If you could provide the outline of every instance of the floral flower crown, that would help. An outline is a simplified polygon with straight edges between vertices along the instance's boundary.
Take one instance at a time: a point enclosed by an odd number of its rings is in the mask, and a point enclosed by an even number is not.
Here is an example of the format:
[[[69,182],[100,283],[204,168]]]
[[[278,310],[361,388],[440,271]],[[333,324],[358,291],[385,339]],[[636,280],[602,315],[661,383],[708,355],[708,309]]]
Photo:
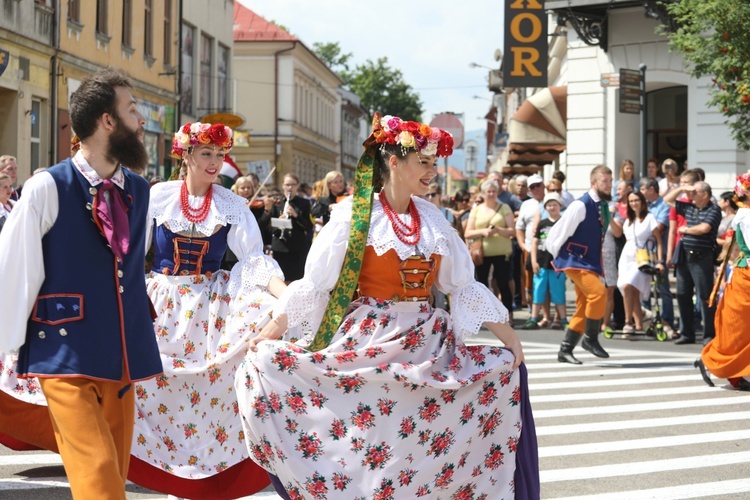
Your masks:
[[[372,136],[377,144],[385,144],[400,145],[404,155],[411,148],[424,155],[435,155],[439,157],[447,157],[452,154],[454,141],[452,135],[448,132],[422,123],[411,121],[405,121],[396,116],[388,115],[380,116],[377,112],[373,119],[373,128]]]
[[[214,144],[228,151],[233,147],[232,129],[220,123],[213,124],[197,122],[192,123],[186,123],[179,131],[174,134],[170,156],[174,158],[181,159],[184,153],[194,146],[201,144]]]
[[[749,172],[737,176],[734,188],[734,191],[737,196],[740,197],[744,196],[750,193],[750,170]]]

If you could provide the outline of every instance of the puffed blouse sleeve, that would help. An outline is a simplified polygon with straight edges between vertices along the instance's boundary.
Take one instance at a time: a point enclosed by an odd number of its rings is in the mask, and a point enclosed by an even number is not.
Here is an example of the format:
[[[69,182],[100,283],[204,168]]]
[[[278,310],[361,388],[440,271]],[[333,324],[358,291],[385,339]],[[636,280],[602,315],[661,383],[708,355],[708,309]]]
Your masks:
[[[270,280],[275,276],[282,280],[284,279],[283,273],[275,260],[264,254],[262,237],[255,218],[249,209],[245,208],[240,214],[238,223],[231,224],[227,237],[227,244],[239,260],[232,268],[230,275],[229,293],[234,296],[237,292],[246,291],[258,286],[267,287]]]
[[[436,284],[441,291],[451,294],[451,315],[454,326],[454,332],[457,337],[463,339],[470,335],[477,334],[483,323],[488,322],[508,323],[509,319],[508,311],[493,293],[484,285],[474,279],[474,266],[467,248],[465,244],[455,231],[451,231],[448,238],[449,254],[442,256]]]
[[[348,207],[335,206],[329,223],[325,225],[315,239],[308,254],[303,278],[290,284],[279,299],[273,313],[275,317],[282,313],[287,315],[289,328],[300,327],[300,333],[316,332],[322,320],[332,290],[336,284],[345,258],[350,228],[350,219],[342,214],[347,208],[351,213],[351,203],[347,203]]]

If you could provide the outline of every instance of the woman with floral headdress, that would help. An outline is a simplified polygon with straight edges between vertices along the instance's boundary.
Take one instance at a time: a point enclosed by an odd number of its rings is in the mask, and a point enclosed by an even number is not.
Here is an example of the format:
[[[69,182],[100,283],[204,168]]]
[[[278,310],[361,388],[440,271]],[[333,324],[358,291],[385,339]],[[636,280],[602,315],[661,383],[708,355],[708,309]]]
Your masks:
[[[454,140],[449,133],[420,123],[375,114],[372,133],[357,167],[354,196],[335,204],[330,220],[313,243],[302,280],[291,283],[274,309],[274,319],[250,344],[252,349],[237,374],[236,384],[247,444],[254,461],[279,478],[273,484],[293,498],[319,499],[386,498],[513,498],[539,498],[539,483],[536,438],[529,406],[521,343],[508,323],[508,311],[487,288],[474,280],[473,266],[467,248],[438,209],[422,197],[435,176],[437,158],[450,156]],[[503,345],[466,345],[463,338],[476,334],[484,324]],[[452,296],[451,313],[431,306],[430,289],[433,285]],[[289,326],[310,334],[297,343],[278,341]]]
[[[739,208],[731,223],[734,234],[730,236],[724,248],[724,252],[731,252],[731,244],[735,241],[740,252],[734,261],[722,297],[717,306],[715,316],[715,336],[703,349],[701,356],[695,364],[700,370],[704,380],[708,385],[713,386],[710,375],[728,379],[731,385],[738,389],[746,391],[750,390],[750,336],[746,328],[737,326],[746,324],[747,313],[750,309],[750,268],[747,263],[750,256],[750,199],[750,171],[737,177],[735,185],[735,202]],[[719,276],[716,280],[721,280],[725,276]]]
[[[185,179],[159,183],[151,188],[147,245],[154,244],[154,259],[151,271],[146,277],[148,292],[156,312],[154,327],[165,374],[157,379],[136,384],[136,419],[129,478],[134,482],[155,490],[190,498],[235,498],[256,492],[268,485],[268,476],[250,460],[243,444],[243,435],[233,384],[236,369],[246,354],[248,342],[268,322],[271,309],[284,289],[283,275],[274,261],[263,254],[263,243],[258,226],[244,199],[214,182],[232,145],[232,131],[222,124],[187,123],[175,134],[171,155],[182,160],[187,173]],[[229,272],[220,269],[221,260],[228,246],[239,259]]]

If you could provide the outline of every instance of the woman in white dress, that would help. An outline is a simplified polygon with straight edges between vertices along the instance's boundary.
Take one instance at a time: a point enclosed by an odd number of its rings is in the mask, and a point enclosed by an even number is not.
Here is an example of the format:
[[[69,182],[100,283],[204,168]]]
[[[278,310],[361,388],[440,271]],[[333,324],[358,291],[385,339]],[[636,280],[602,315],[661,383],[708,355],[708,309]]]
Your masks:
[[[357,168],[355,195],[335,205],[329,223],[319,232],[308,257],[304,278],[289,285],[274,311],[274,320],[250,343],[252,351],[237,373],[236,387],[252,459],[278,478],[289,497],[310,499],[399,498],[538,498],[539,490],[535,432],[529,406],[521,344],[508,322],[508,311],[486,287],[474,280],[471,259],[464,243],[436,207],[422,198],[435,174],[437,157],[450,155],[453,141],[450,134],[426,125],[375,114],[373,130]],[[483,325],[505,346],[465,345],[463,338],[477,333]],[[431,306],[430,291],[433,285],[451,296],[451,313]],[[313,333],[296,344],[277,340],[290,325]],[[380,171],[384,185],[373,200],[373,176]]]
[[[658,224],[653,215],[649,213],[646,199],[639,190],[628,194],[627,220],[622,223],[622,230],[626,238],[626,243],[623,249],[618,266],[618,274],[617,285],[622,294],[624,303],[626,323],[623,329],[623,336],[627,337],[634,332],[643,330],[643,313],[640,303],[649,299],[652,276],[639,270],[636,260],[636,250],[640,248],[647,248],[647,245],[655,245],[657,252],[657,268],[663,271],[663,252],[661,234]]]
[[[220,124],[189,123],[176,132],[171,156],[181,158],[187,170],[186,179],[159,183],[152,187],[149,211],[147,249],[153,241],[154,257],[150,273],[146,276],[147,290],[157,315],[154,325],[164,371],[162,378],[136,383],[136,415],[129,480],[152,489],[186,498],[233,498],[249,495],[268,485],[268,476],[248,458],[234,390],[235,371],[246,354],[249,340],[269,321],[272,308],[284,289],[283,274],[275,262],[264,254],[261,233],[245,199],[214,183],[232,143],[232,130]],[[228,246],[239,259],[229,272],[219,269]]]

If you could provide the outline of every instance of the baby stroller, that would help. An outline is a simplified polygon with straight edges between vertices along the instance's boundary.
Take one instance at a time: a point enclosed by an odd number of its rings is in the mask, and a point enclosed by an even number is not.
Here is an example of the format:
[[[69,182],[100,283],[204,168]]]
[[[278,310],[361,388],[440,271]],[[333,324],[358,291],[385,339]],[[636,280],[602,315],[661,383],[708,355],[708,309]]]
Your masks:
[[[646,244],[646,249],[650,257],[650,263],[639,265],[639,270],[651,276],[651,281],[650,285],[652,290],[649,301],[650,309],[654,316],[648,319],[643,321],[650,321],[649,325],[645,330],[646,337],[652,337],[661,342],[665,341],[668,335],[664,328],[664,324],[661,315],[660,297],[659,286],[663,280],[667,279],[665,275],[656,267],[656,244],[653,239],[649,239]],[[607,328],[601,334],[606,338],[611,340],[616,332],[612,328]]]

